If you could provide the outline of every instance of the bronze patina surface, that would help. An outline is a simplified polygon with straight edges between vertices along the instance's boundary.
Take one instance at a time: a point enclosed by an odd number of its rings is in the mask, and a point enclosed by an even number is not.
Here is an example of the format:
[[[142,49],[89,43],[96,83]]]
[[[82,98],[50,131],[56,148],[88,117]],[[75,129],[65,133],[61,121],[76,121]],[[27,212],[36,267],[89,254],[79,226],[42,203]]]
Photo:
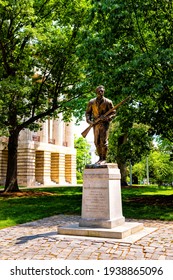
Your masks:
[[[108,134],[109,124],[110,122],[116,114],[116,110],[111,111],[111,113],[106,116],[104,116],[108,111],[114,107],[112,101],[107,98],[104,97],[105,90],[103,86],[98,86],[96,89],[96,93],[97,97],[93,99],[90,100],[87,106],[86,113],[86,121],[91,125],[93,125],[94,137],[94,142],[99,158],[98,162],[94,164],[104,164],[106,163],[106,159],[108,144]],[[94,122],[100,117],[100,121],[96,123]]]

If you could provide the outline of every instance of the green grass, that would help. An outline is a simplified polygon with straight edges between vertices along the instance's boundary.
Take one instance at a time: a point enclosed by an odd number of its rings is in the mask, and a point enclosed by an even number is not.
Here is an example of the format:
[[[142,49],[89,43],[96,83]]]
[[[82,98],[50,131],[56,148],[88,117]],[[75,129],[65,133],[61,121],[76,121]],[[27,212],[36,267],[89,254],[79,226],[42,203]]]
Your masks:
[[[78,187],[73,188],[71,187],[69,188],[66,187],[62,188],[36,189],[31,191],[25,190],[25,192],[29,196],[17,196],[19,197],[11,196],[13,197],[7,196],[0,196],[0,228],[2,228],[31,221],[58,214],[80,214],[81,208],[81,194],[82,188]]]
[[[79,215],[81,214],[82,193],[82,187],[59,187],[57,188],[43,188],[28,190],[24,190],[16,196],[14,195],[3,196],[0,192],[0,228],[3,228],[51,216],[60,214]],[[173,188],[164,187],[159,189],[157,186],[144,186],[140,187],[135,187],[123,188],[122,191],[123,215],[127,218],[146,219],[173,220]]]
[[[168,187],[162,186],[161,187],[156,185],[152,185],[148,186],[134,186],[130,188],[125,188],[121,191],[123,191],[123,194],[132,195],[164,195],[173,195],[173,189],[172,187]]]
[[[126,218],[147,219],[154,219],[165,220],[169,221],[173,220],[173,188],[169,187],[147,186],[139,186],[141,187],[136,187],[126,188],[122,189],[123,212],[123,213]]]

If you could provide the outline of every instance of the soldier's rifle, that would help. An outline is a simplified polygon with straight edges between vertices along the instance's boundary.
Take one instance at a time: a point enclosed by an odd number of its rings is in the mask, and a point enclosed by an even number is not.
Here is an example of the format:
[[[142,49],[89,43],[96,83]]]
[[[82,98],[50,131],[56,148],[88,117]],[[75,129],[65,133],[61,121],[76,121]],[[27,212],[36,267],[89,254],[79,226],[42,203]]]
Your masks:
[[[119,107],[127,101],[131,96],[129,96],[123,100],[119,103],[109,110],[102,116],[96,119],[94,123],[89,125],[81,134],[84,138],[86,137],[92,127],[102,120],[105,120],[103,119]]]

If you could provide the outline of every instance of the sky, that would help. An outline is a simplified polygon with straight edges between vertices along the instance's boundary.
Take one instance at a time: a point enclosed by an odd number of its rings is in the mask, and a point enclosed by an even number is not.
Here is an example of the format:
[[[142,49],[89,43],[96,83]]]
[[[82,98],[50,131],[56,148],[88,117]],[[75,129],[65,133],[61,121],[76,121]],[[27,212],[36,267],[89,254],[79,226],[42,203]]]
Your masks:
[[[74,132],[77,137],[81,137],[81,133],[90,125],[84,120],[85,121],[81,121],[80,124],[81,125],[75,125],[74,128]],[[93,130],[92,128],[86,137],[86,140],[89,142],[93,142],[94,138],[93,134]]]

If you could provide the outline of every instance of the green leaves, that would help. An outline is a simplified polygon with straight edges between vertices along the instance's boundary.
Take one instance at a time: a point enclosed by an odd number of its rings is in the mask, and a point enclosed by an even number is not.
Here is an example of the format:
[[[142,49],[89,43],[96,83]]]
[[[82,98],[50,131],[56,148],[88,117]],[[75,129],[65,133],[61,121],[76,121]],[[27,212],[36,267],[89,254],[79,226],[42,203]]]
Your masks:
[[[134,123],[130,124],[132,125],[127,124],[126,131],[126,133],[124,129],[124,125],[121,127],[120,123],[116,122],[114,123],[113,123],[110,130],[109,139],[109,144],[108,159],[113,162],[117,161],[123,163],[128,162],[126,161],[131,160],[133,164],[139,162],[141,159],[143,155],[147,155],[152,147],[152,137],[148,134],[149,129],[150,128],[145,125]]]
[[[140,104],[135,113],[137,120],[152,127],[154,133],[163,135],[171,140],[173,139],[172,126],[173,120],[171,114],[173,108],[171,100],[173,95],[173,91],[172,76],[173,36],[172,32],[173,28],[173,10],[172,2],[163,0],[153,1],[149,0],[145,1],[140,0],[134,1],[125,0],[127,1],[115,0],[117,1],[92,1],[93,5],[92,14],[94,20],[90,30],[91,35],[87,37],[86,44],[90,50],[88,53],[88,70],[91,74],[90,82],[94,84],[105,84],[107,97],[112,99],[116,103],[118,98],[122,98],[130,94],[136,102]]]
[[[84,171],[85,165],[90,163],[91,157],[89,151],[90,153],[90,146],[87,142],[83,137],[78,137],[80,138],[75,138],[75,147],[77,151],[77,158],[76,156],[77,162],[77,171],[78,171],[77,175],[78,179],[82,179],[83,169]]]
[[[0,109],[1,115],[0,122],[7,127],[11,126],[8,114],[4,115],[4,112],[8,112],[12,106],[17,116],[16,120],[18,128],[22,129],[31,125],[34,121],[42,120],[59,112],[65,111],[65,117],[68,121],[74,111],[77,116],[77,106],[72,106],[68,103],[86,93],[88,85],[85,81],[86,76],[85,65],[85,59],[81,56],[80,47],[82,43],[81,34],[81,30],[85,29],[87,12],[90,6],[90,2],[85,0],[79,1],[50,0],[28,1],[24,0],[14,1],[0,1],[0,16],[1,20],[0,25],[1,29],[0,40],[0,99],[1,97]],[[78,115],[81,115],[82,106]],[[83,107],[85,104],[81,102]]]

